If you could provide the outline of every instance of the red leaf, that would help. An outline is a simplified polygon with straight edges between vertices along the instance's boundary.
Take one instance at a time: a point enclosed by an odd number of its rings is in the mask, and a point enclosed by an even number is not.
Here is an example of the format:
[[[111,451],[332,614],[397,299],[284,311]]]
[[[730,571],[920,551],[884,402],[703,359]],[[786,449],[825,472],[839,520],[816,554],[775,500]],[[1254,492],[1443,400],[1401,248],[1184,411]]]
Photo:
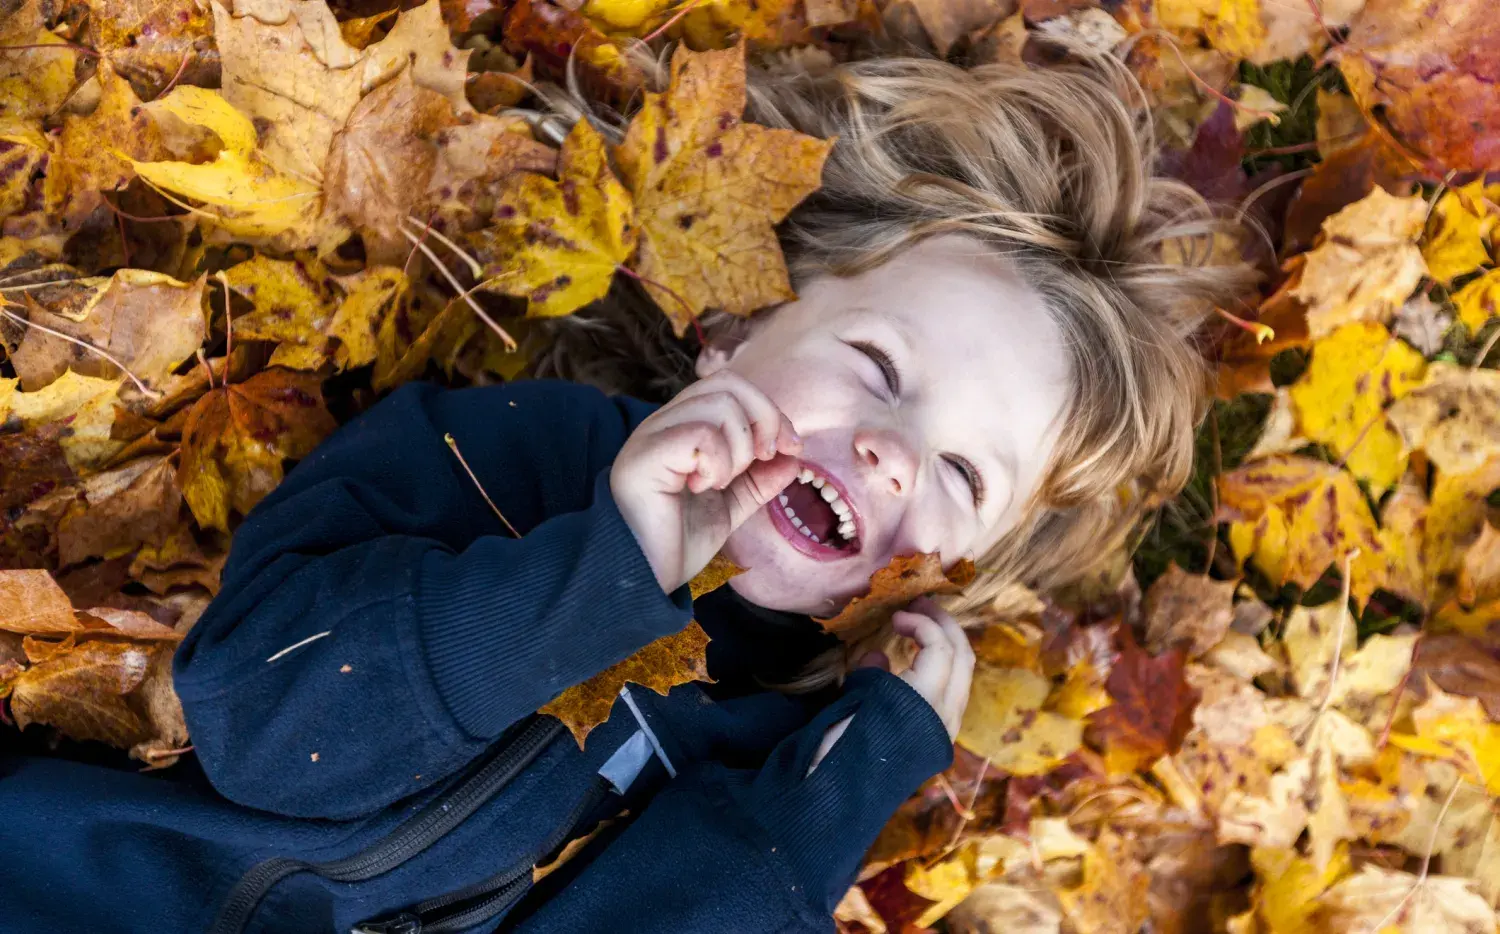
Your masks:
[[[1113,705],[1092,715],[1091,724],[1097,744],[1103,747],[1107,769],[1114,774],[1147,768],[1161,757],[1177,751],[1191,726],[1193,712],[1199,700],[1199,691],[1187,684],[1184,675],[1186,654],[1180,647],[1153,658],[1137,645],[1129,628],[1122,626],[1119,631],[1120,654],[1106,683],[1106,692],[1115,700]]]

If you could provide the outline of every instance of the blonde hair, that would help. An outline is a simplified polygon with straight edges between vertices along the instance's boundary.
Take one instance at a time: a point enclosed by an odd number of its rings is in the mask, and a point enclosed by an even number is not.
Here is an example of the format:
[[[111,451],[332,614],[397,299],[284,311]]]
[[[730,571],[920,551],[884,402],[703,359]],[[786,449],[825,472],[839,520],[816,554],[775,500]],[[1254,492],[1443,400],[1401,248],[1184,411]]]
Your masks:
[[[822,75],[753,75],[747,120],[837,139],[818,190],[794,211],[780,231],[795,285],[817,275],[845,276],[873,267],[923,238],[946,233],[966,234],[1004,255],[1041,297],[1064,335],[1075,387],[1048,470],[1021,522],[978,562],[979,576],[963,596],[949,601],[955,613],[979,612],[1015,582],[1051,588],[1087,572],[1123,543],[1148,510],[1179,491],[1191,474],[1194,431],[1207,397],[1207,367],[1193,340],[1207,313],[1254,283],[1247,265],[1211,263],[1213,237],[1234,231],[1186,184],[1152,175],[1155,152],[1149,119],[1130,75],[1112,59],[1093,59],[1045,69],[993,64],[968,70],[932,59],[896,58],[842,65]],[[555,349],[539,370],[599,382],[600,366],[579,361],[620,342],[627,329],[588,317],[557,329]],[[658,391],[691,381],[691,359],[684,349],[673,350],[660,313],[649,323],[632,326],[638,340],[623,342],[640,361],[650,360]],[[718,315],[705,323],[712,339],[745,325]],[[803,687],[832,680],[814,672]]]

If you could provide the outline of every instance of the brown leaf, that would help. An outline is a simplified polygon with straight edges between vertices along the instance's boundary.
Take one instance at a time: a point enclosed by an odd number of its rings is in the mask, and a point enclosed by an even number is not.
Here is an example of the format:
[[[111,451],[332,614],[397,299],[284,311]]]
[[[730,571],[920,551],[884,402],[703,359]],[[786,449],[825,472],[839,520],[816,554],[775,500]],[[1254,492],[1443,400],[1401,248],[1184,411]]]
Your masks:
[[[1458,581],[1458,598],[1467,606],[1500,598],[1500,530],[1485,522],[1478,538],[1465,555]]]
[[[1147,593],[1143,609],[1146,626],[1146,646],[1154,653],[1160,653],[1180,643],[1186,643],[1188,656],[1195,659],[1207,652],[1221,641],[1234,619],[1233,596],[1237,585],[1235,581],[1216,581],[1206,575],[1189,574],[1174,563]]]
[[[64,430],[64,425],[49,424],[28,431],[0,432],[0,462],[6,466],[0,474],[0,510],[8,511],[32,502],[41,496],[72,482],[74,474],[65,457],[58,439]]]
[[[1413,659],[1408,685],[1419,699],[1428,696],[1427,685],[1429,680],[1444,692],[1477,698],[1492,719],[1500,723],[1500,643],[1482,641],[1461,633],[1425,633]]]
[[[682,631],[654,641],[621,662],[568,689],[540,709],[540,713],[555,716],[566,725],[582,749],[589,731],[607,719],[621,689],[629,682],[636,682],[664,695],[674,686],[696,680],[711,681],[707,673],[705,653],[710,638],[695,621]]]
[[[1274,390],[1269,370],[1270,360],[1283,351],[1308,345],[1310,341],[1306,318],[1306,306],[1292,294],[1299,284],[1305,256],[1299,255],[1288,261],[1285,267],[1288,276],[1278,289],[1260,304],[1255,321],[1274,330],[1274,337],[1263,342],[1258,335],[1237,329],[1219,346],[1216,391],[1219,398],[1229,400],[1244,392],[1270,392]]]
[[[149,729],[145,719],[130,706],[125,697],[142,683],[150,666],[154,650],[131,642],[87,641],[70,651],[58,653],[23,671],[10,682],[10,706],[17,725],[23,729],[33,722],[53,726],[72,739],[102,741],[125,749],[148,738]]]
[[[197,350],[206,336],[207,324],[202,308],[205,277],[188,284],[147,270],[122,269],[108,279],[80,279],[65,292],[54,293],[60,300],[55,304],[28,303],[27,320],[87,342],[110,353],[149,386],[158,387],[168,382],[172,370]],[[24,389],[31,392],[47,386],[69,369],[81,375],[113,379],[121,376],[119,367],[82,348],[37,329],[26,329],[19,341],[11,345],[11,357]]]
[[[205,395],[191,408],[183,434],[182,457],[176,480],[200,525],[227,531],[230,509],[244,514],[280,483],[283,475],[283,460],[304,458],[336,425],[324,405],[318,377],[277,367],[263,371],[243,382],[216,389]]]
[[[988,27],[1016,12],[1016,0],[911,0],[917,15],[939,55],[946,56],[952,45],[960,38],[975,30]],[[1031,0],[1031,6],[1038,6],[1037,0]],[[1046,0],[1055,5],[1059,0]],[[1045,18],[1032,16],[1033,20]]]
[[[74,617],[72,603],[46,570],[0,570],[0,630],[24,634],[72,632],[80,628]]]
[[[137,641],[174,643],[181,640],[182,634],[141,611],[102,606],[80,611],[78,619],[82,627],[78,635],[99,635],[118,636]]]
[[[325,172],[325,211],[339,216],[362,235],[370,263],[401,264],[412,248],[402,231],[432,176],[438,156],[437,134],[457,122],[450,102],[440,93],[414,84],[411,74],[405,71],[364,97],[354,109],[344,127],[333,137]]]
[[[173,688],[172,667],[173,651],[156,651],[144,679],[134,693],[135,704],[143,713],[148,726],[149,737],[129,748],[131,756],[155,768],[167,768],[181,757],[175,753],[186,747],[189,741],[189,734],[180,701]]]
[[[892,614],[917,598],[925,595],[958,593],[974,579],[975,569],[972,560],[961,559],[945,572],[938,554],[897,555],[887,566],[873,573],[869,593],[853,599],[834,618],[817,620],[828,632],[856,634],[875,628],[889,619]]]
[[[93,556],[113,557],[142,545],[159,543],[177,525],[182,496],[177,486],[174,468],[165,457],[143,458],[111,471],[92,477],[82,485],[82,498],[73,504],[58,525],[59,563],[66,566]]]
[[[1114,701],[1113,705],[1091,715],[1091,727],[1105,753],[1106,764],[1112,774],[1127,773],[1146,767],[1161,757],[1177,752],[1192,725],[1193,713],[1201,694],[1184,679],[1186,653],[1179,647],[1153,658],[1137,645],[1128,627],[1121,627],[1119,634],[1120,653],[1106,682],[1106,690]]]

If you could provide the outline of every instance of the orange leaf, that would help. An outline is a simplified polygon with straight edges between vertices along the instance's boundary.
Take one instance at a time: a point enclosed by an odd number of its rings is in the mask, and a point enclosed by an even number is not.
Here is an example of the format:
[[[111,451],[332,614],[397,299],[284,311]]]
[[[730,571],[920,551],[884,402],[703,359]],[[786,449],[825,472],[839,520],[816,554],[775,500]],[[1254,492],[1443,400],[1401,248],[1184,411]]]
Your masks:
[[[24,728],[34,722],[52,726],[74,739],[100,741],[127,748],[146,739],[149,731],[145,720],[124,698],[144,681],[154,649],[129,642],[88,641],[69,651],[55,653],[17,675],[10,683],[10,705],[18,727]]]
[[[72,632],[81,628],[75,619],[71,601],[46,570],[2,570],[0,574],[0,630],[24,634]]]
[[[711,681],[707,671],[705,653],[710,638],[694,620],[683,631],[656,640],[619,663],[568,689],[540,709],[540,713],[555,716],[566,725],[582,750],[586,738],[593,728],[608,719],[615,700],[627,682],[639,683],[665,696],[673,686],[696,680]]]
[[[916,598],[931,594],[955,594],[971,583],[975,575],[974,563],[965,557],[944,572],[939,556],[932,552],[909,555],[898,555],[886,566],[872,574],[870,589],[866,595],[854,598],[835,618],[815,620],[831,633],[858,633],[875,627]]]
[[[1091,715],[1091,726],[1104,750],[1107,768],[1113,774],[1129,773],[1148,766],[1163,756],[1177,752],[1191,727],[1200,692],[1185,680],[1186,653],[1180,647],[1153,658],[1137,645],[1127,626],[1119,629],[1120,653],[1106,682],[1106,690],[1115,703]]]
[[[201,525],[227,531],[230,508],[244,514],[280,483],[283,476],[282,460],[304,458],[336,425],[324,405],[318,376],[275,367],[255,374],[246,381],[213,390],[197,401],[188,415],[182,438],[182,458],[177,477],[185,499]]]

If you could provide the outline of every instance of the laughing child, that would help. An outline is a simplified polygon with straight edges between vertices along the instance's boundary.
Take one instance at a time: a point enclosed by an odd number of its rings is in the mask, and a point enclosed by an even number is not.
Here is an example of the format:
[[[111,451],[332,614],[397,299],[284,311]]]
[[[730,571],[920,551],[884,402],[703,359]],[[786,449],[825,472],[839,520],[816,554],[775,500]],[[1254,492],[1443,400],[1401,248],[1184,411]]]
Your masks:
[[[836,140],[820,189],[789,218],[783,237],[800,297],[748,320],[710,321],[707,344],[692,358],[655,326],[610,303],[561,326],[545,370],[609,388],[670,396],[660,407],[570,381],[541,380],[455,391],[409,384],[354,421],[298,466],[238,530],[220,594],[179,650],[175,676],[201,769],[146,776],[45,758],[0,758],[0,929],[10,932],[400,932],[824,932],[867,847],[900,802],[950,762],[974,659],[956,617],[927,599],[896,615],[893,626],[920,646],[908,671],[854,666],[809,617],[832,615],[897,554],[975,558],[981,578],[949,611],[962,616],[1017,580],[1048,587],[1080,572],[1186,479],[1205,378],[1190,338],[1212,303],[1246,283],[1244,269],[1164,263],[1164,244],[1212,237],[1217,223],[1184,186],[1152,176],[1149,133],[1113,66],[1035,71],[890,59],[843,67],[821,77],[754,78],[750,119]],[[539,706],[695,617],[708,633],[711,682],[625,692],[582,750]],[[694,603],[685,584],[719,551],[748,571]],[[534,883],[534,867],[596,828],[561,869]],[[443,439],[451,433],[477,477],[471,481]]]

